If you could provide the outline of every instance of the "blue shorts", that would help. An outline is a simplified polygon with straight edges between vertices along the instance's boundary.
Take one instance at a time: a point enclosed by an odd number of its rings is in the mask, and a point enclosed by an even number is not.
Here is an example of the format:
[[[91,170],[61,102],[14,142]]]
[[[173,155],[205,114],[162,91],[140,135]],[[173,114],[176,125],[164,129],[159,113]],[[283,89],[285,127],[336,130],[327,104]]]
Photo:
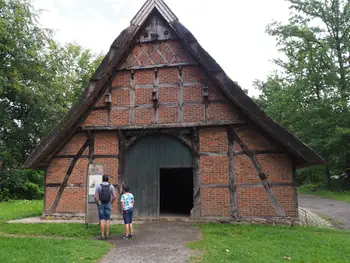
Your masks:
[[[110,220],[111,212],[111,205],[110,203],[102,204],[104,203],[100,204],[102,203],[98,204],[98,213],[100,222],[102,220]]]
[[[129,208],[131,209],[125,210],[123,211],[123,215],[124,223],[126,224],[130,224],[132,223],[133,213],[133,208]]]

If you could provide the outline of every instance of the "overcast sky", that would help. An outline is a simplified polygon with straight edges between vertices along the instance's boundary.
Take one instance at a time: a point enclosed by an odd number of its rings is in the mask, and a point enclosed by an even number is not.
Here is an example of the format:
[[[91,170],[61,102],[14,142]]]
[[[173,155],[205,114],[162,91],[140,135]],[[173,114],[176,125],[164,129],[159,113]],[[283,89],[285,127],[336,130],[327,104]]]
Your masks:
[[[264,79],[271,70],[275,69],[270,60],[278,55],[274,38],[269,36],[265,32],[265,26],[273,20],[286,21],[289,13],[288,6],[284,0],[246,0],[242,1],[218,0],[213,1],[193,0],[164,0],[181,21],[195,36],[201,44],[223,68],[227,74],[244,88],[248,89],[251,96],[258,93],[252,88],[252,82],[256,79]],[[63,43],[68,42],[75,42],[94,51],[106,53],[113,41],[123,29],[127,27],[133,17],[146,0],[33,0],[34,8],[43,10],[40,21],[41,25],[55,30],[55,39]]]

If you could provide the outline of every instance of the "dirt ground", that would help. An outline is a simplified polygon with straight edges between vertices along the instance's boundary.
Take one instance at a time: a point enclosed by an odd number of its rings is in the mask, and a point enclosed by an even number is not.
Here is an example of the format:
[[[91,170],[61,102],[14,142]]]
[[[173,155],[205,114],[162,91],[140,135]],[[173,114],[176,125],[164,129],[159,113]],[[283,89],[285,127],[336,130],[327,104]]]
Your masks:
[[[137,226],[134,239],[126,240],[122,240],[120,236],[112,236],[110,242],[116,245],[104,258],[101,262],[104,263],[117,263],[121,262],[136,263],[142,262],[163,263],[179,263],[186,262],[191,256],[195,256],[195,252],[187,248],[186,249],[186,244],[191,241],[200,239],[200,230],[188,223],[180,222],[150,222]]]
[[[344,229],[350,230],[350,203],[329,199],[324,198],[312,195],[298,194],[298,198],[299,206],[304,207],[315,213],[319,215],[325,219],[330,221],[334,225],[339,228]]]

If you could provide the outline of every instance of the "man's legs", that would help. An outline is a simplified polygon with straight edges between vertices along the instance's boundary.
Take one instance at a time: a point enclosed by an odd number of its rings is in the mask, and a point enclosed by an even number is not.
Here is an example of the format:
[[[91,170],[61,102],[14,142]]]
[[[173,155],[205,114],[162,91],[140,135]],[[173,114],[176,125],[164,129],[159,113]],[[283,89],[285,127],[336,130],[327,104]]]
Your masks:
[[[104,231],[106,220],[101,220],[100,223],[100,233],[101,237],[104,237]]]
[[[104,208],[102,204],[99,204],[98,207],[99,222],[100,234],[101,237],[104,237],[104,233],[105,221]]]
[[[106,220],[106,236],[108,237],[110,234],[110,220]]]

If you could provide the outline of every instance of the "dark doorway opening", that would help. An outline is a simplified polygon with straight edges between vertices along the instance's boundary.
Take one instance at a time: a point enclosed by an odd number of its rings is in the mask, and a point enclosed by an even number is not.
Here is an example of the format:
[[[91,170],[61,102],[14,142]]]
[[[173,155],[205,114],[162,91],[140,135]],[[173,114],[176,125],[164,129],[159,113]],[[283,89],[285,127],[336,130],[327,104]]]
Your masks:
[[[160,169],[160,214],[163,215],[173,214],[180,215],[184,215],[188,216],[193,206],[193,168],[175,168],[171,169],[167,168],[168,169]]]

